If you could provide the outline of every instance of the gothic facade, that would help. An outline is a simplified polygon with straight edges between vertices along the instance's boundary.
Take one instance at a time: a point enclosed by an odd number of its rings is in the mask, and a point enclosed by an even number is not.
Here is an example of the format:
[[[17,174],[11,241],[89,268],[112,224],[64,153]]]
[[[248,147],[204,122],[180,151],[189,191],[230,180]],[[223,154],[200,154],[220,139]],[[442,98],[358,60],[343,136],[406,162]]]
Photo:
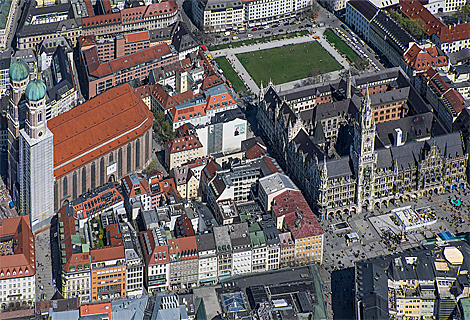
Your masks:
[[[293,180],[298,184],[312,208],[323,218],[356,212],[369,211],[401,199],[408,199],[437,194],[449,189],[466,186],[466,170],[468,155],[464,152],[461,134],[458,132],[432,137],[431,133],[426,139],[410,139],[405,143],[398,143],[387,148],[381,142],[376,131],[375,114],[369,93],[375,92],[366,88],[351,95],[351,84],[343,91],[347,92],[340,101],[330,101],[314,105],[311,110],[300,110],[296,101],[297,108],[291,108],[289,101],[275,90],[271,82],[267,87],[260,90],[258,112],[258,125],[267,143],[278,160]],[[328,153],[328,146],[333,145],[337,138],[338,128],[333,129],[334,119],[336,127],[339,123],[352,127],[353,137],[349,154]],[[322,107],[331,110],[335,108],[341,109],[323,115],[315,118]],[[324,128],[331,122],[329,139],[326,139]],[[314,130],[313,123],[322,124],[322,130]],[[308,111],[312,114],[312,120],[304,115]],[[321,141],[328,142],[326,147]]]

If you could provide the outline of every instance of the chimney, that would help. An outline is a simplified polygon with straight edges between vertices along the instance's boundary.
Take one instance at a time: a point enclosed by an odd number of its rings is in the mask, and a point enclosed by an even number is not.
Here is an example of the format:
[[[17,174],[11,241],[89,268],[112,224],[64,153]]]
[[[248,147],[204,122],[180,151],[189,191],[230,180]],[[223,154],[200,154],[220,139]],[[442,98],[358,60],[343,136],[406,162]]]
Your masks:
[[[401,129],[400,128],[396,128],[395,131],[395,145],[398,146],[402,146],[404,144],[403,141],[402,136],[403,134]]]

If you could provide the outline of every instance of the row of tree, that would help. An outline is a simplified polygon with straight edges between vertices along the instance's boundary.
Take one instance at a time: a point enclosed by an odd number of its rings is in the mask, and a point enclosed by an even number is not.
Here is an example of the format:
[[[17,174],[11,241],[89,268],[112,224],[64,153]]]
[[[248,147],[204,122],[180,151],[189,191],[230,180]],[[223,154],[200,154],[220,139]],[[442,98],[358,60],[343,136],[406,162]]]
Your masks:
[[[424,33],[425,24],[422,20],[418,19],[414,20],[403,16],[395,10],[391,9],[393,10],[390,10],[390,15],[392,19],[396,22],[404,29],[414,38],[419,40],[422,36]]]

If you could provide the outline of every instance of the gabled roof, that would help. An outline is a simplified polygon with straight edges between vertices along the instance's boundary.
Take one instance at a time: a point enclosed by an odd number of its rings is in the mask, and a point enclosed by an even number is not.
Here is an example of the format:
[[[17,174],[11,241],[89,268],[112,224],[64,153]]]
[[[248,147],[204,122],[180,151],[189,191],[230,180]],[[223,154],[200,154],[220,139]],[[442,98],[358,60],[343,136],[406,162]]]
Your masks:
[[[450,42],[463,40],[468,39],[470,38],[470,22],[466,22],[468,23],[464,23],[457,25],[449,25],[446,27],[442,27],[436,34],[439,38],[441,43],[445,43]]]
[[[466,107],[465,104],[465,100],[460,93],[460,92],[454,89],[451,89],[444,93],[444,99],[447,101],[457,114],[459,114]]]
[[[198,43],[191,33],[188,29],[185,23],[181,21],[178,21],[175,26],[172,42],[173,45],[178,52],[182,52],[192,48],[198,47],[199,45]]]
[[[167,91],[166,93],[165,89],[158,83],[154,85],[152,92],[153,97],[158,101],[164,110],[170,109],[180,104],[184,103],[193,99],[194,97],[193,91],[191,89],[173,96],[171,96]]]
[[[141,6],[123,9],[120,12],[121,19],[123,24],[132,24],[141,21],[148,20],[155,17],[167,15],[177,10],[177,5],[174,1],[170,0],[171,1],[164,1],[150,4],[146,6]]]
[[[35,275],[35,259],[34,238],[31,230],[29,216],[27,215],[0,220],[0,236],[3,246],[0,255],[0,271],[2,280],[5,279],[12,279]]]
[[[223,82],[217,75],[213,74],[204,78],[202,82],[201,89],[201,90],[205,90],[209,88],[223,83]]]
[[[152,60],[160,58],[171,54],[171,50],[166,43],[164,43],[130,54],[129,54],[119,58],[98,64],[98,66],[91,56],[85,54],[86,62],[88,67],[88,71],[90,75],[98,78],[105,76],[109,74],[118,72],[124,69],[128,69],[143,63],[147,63]]]
[[[303,163],[307,163],[317,157],[319,160],[323,160],[324,156],[323,152],[316,146],[307,134],[302,128],[291,142],[294,145],[296,153],[302,155],[304,159]]]
[[[373,20],[372,19],[378,11],[378,9],[375,5],[368,1],[358,0],[352,0],[347,2],[347,4],[351,6],[357,11],[366,19],[369,21]]]
[[[47,125],[54,135],[54,173],[57,178],[86,164],[115,149],[144,134],[153,124],[153,115],[128,84],[110,89],[90,100],[48,121]]]
[[[429,36],[436,33],[443,27],[446,26],[438,19],[426,8],[420,2],[415,0],[411,1],[405,1],[401,0],[398,5],[401,6],[400,11],[407,17],[413,20],[419,19],[424,22],[424,29],[425,33]]]
[[[447,57],[435,46],[425,48],[421,49],[417,44],[413,44],[406,52],[402,59],[407,65],[415,70],[420,71],[424,71],[431,67],[436,68],[448,65]]]
[[[175,138],[172,140],[166,143],[168,149],[170,153],[176,153],[184,151],[189,150],[200,148],[202,148],[202,145],[195,135],[190,135],[188,136],[181,137],[179,138]]]

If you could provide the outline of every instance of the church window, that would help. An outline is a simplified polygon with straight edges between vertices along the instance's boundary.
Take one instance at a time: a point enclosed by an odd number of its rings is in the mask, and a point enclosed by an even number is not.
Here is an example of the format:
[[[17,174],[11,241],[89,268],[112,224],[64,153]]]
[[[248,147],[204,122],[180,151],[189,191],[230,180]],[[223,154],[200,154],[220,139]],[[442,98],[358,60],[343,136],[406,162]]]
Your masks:
[[[95,162],[92,162],[91,167],[91,188],[94,189],[96,185],[96,167]]]
[[[82,170],[82,194],[86,192],[87,188],[86,181],[86,167],[83,167]]]
[[[136,148],[135,152],[136,156],[136,168],[139,168],[140,166],[140,139],[137,139],[136,141],[136,145],[135,149]]]
[[[39,113],[38,116],[38,122],[41,122],[42,120],[42,113]]]
[[[61,195],[66,196],[68,193],[68,185],[67,176],[65,176],[63,180],[63,192],[62,192],[63,194]]]
[[[147,132],[145,136],[145,160],[144,158],[145,162],[149,157],[149,132]]]
[[[131,158],[132,148],[130,142],[127,147],[127,171],[128,175],[130,173],[132,168],[131,163],[132,159]]]
[[[73,190],[73,199],[76,199],[77,197],[78,190],[77,186],[78,182],[77,173],[78,172],[74,171],[73,176],[73,186],[72,184]]]
[[[122,172],[123,168],[122,167],[123,159],[122,152],[122,148],[120,148],[118,152],[118,175],[120,179],[122,176]]]
[[[113,153],[111,152],[109,156],[109,163],[112,163],[113,161]]]
[[[103,156],[100,160],[100,185],[103,185],[104,184],[105,176],[105,169],[104,158]]]

